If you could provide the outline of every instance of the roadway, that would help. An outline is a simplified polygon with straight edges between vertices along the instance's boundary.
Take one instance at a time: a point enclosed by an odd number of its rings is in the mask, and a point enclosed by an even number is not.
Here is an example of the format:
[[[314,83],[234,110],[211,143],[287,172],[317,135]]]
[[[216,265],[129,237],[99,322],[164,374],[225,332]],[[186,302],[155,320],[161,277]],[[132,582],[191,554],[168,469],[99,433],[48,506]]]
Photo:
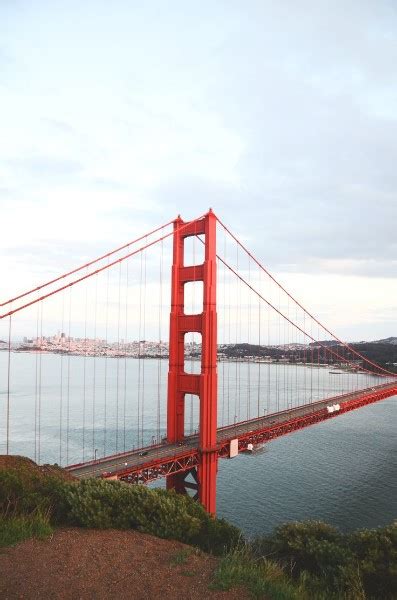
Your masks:
[[[116,476],[118,472],[123,472],[164,459],[165,460],[175,459],[182,456],[199,451],[199,436],[197,435],[186,436],[182,443],[169,443],[165,441],[161,444],[154,445],[88,462],[69,466],[67,468],[70,473],[79,478],[96,477],[106,474],[112,476]],[[397,389],[397,382],[385,384],[339,396],[288,409],[283,411],[254,419],[245,422],[241,422],[218,429],[217,436],[218,445],[224,444],[229,440],[244,437],[251,433],[275,426],[294,419],[323,411],[330,405],[338,403],[343,407],[345,403],[375,392]]]

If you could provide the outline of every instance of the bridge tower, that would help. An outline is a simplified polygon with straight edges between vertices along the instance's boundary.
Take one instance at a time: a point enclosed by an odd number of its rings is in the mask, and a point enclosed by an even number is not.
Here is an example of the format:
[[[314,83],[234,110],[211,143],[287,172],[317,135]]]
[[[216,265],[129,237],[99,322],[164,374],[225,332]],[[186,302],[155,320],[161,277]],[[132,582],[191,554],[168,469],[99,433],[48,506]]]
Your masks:
[[[203,218],[197,221],[185,222],[179,217],[174,221],[173,254],[170,325],[168,387],[167,408],[167,436],[169,443],[182,441],[184,437],[185,409],[185,394],[193,394],[198,396],[200,405],[199,418],[199,446],[200,456],[198,472],[193,474],[198,486],[198,498],[209,513],[215,514],[216,504],[217,451],[216,446],[217,420],[217,325],[216,302],[216,218],[211,209]],[[184,369],[184,347],[185,335],[190,332],[199,332],[202,337],[201,374],[187,374]],[[184,265],[184,239],[196,235],[204,235],[205,255],[202,265]],[[203,313],[190,315],[185,314],[185,283],[203,281]],[[194,487],[185,483],[186,472],[167,476],[167,488],[186,493],[186,487]]]

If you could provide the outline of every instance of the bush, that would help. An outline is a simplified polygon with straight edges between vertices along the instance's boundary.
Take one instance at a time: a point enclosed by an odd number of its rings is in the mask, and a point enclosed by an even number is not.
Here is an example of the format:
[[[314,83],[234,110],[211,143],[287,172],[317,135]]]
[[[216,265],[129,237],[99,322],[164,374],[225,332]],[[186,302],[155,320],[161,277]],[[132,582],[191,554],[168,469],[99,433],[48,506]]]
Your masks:
[[[369,597],[390,598],[397,598],[397,522],[387,527],[371,530],[359,530],[347,536],[347,543],[357,562],[363,581],[365,591]]]
[[[397,597],[397,524],[373,530],[360,530],[353,533],[344,535],[326,523],[314,522],[290,523],[279,526],[271,536],[258,539],[252,544],[253,555],[258,558],[270,558],[279,562],[289,570],[296,580],[304,581],[306,588],[311,590],[313,597],[335,598],[373,598],[385,600]]]
[[[159,489],[152,490],[142,486],[134,486],[120,482],[95,479],[86,479],[77,484],[62,484],[60,500],[64,507],[65,520],[70,524],[86,527],[127,529],[132,528],[164,538],[174,539],[199,546],[203,550],[219,554],[237,542],[240,534],[236,528],[222,520],[213,519],[207,514],[202,506],[194,502],[190,497]]]
[[[268,537],[260,538],[253,543],[253,550],[257,556],[275,558],[280,561],[298,574],[302,571],[307,571],[316,576],[332,575],[339,579],[341,567],[346,566],[351,558],[351,554],[345,546],[342,535],[333,527],[325,523],[314,521],[287,523],[277,527],[272,535]]]
[[[66,481],[53,475],[49,476],[21,469],[0,469],[0,512],[6,515],[25,515],[38,510],[44,513],[51,510],[51,519],[53,523],[95,528],[104,528],[135,529],[161,537],[173,539],[196,545],[205,551],[220,554],[231,548],[238,541],[240,534],[239,530],[225,521],[211,518],[200,504],[193,501],[190,497],[159,489],[152,490],[144,486],[136,486],[116,481],[109,481],[101,479],[88,479],[77,482]]]
[[[48,498],[40,493],[40,479],[36,474],[20,472],[11,469],[9,470],[0,470],[0,512],[5,515],[18,513],[22,514],[29,513],[35,510],[43,508],[44,509],[48,508]]]

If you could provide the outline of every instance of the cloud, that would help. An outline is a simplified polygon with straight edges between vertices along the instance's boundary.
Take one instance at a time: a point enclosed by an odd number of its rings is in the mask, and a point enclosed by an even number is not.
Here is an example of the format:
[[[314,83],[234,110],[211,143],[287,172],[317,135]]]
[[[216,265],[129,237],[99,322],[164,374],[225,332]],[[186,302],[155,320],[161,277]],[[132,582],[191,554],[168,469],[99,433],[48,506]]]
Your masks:
[[[238,0],[205,1],[194,7],[181,2],[171,10],[160,2],[134,9],[119,2],[111,9],[90,0],[83,5],[74,1],[56,9],[47,4],[41,8],[10,4],[0,7],[0,30],[3,40],[0,56],[3,111],[0,116],[3,134],[0,144],[0,166],[3,237],[1,243],[10,257],[21,245],[17,261],[26,255],[26,270],[35,251],[36,263],[56,244],[51,262],[62,261],[62,252],[71,259],[107,249],[180,213],[189,220],[211,207],[272,271],[309,275],[310,297],[316,293],[316,276],[343,274],[338,285],[362,276],[371,287],[374,278],[392,280],[396,272],[395,223],[397,219],[397,111],[396,107],[397,9],[391,2],[335,1],[330,6],[311,0],[302,3],[254,1],[242,9]]]
[[[72,176],[81,173],[83,169],[83,165],[77,161],[71,159],[46,156],[30,156],[32,157],[14,158],[3,161],[5,165],[12,169],[17,173],[23,175],[32,176],[36,178],[44,177],[49,178],[58,178],[62,176]]]
[[[48,118],[43,118],[42,121],[45,125],[51,129],[55,130],[58,133],[62,133],[67,135],[75,133],[75,129],[69,124],[65,122],[56,119]]]

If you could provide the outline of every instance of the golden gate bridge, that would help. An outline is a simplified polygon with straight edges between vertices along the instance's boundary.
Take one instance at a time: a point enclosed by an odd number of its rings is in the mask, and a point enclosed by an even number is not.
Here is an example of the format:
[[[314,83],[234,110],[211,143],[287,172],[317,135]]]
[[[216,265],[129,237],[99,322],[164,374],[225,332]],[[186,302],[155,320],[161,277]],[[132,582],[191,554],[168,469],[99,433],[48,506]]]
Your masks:
[[[1,409],[0,443],[6,453],[24,453],[39,462],[53,458],[78,478],[92,476],[117,479],[133,484],[146,483],[165,476],[168,488],[185,494],[189,488],[210,513],[216,512],[216,483],[218,462],[278,437],[397,394],[397,376],[338,338],[288,292],[229,228],[211,211],[187,223],[178,217],[101,256],[1,303],[0,307]],[[14,342],[24,334],[24,342]]]

